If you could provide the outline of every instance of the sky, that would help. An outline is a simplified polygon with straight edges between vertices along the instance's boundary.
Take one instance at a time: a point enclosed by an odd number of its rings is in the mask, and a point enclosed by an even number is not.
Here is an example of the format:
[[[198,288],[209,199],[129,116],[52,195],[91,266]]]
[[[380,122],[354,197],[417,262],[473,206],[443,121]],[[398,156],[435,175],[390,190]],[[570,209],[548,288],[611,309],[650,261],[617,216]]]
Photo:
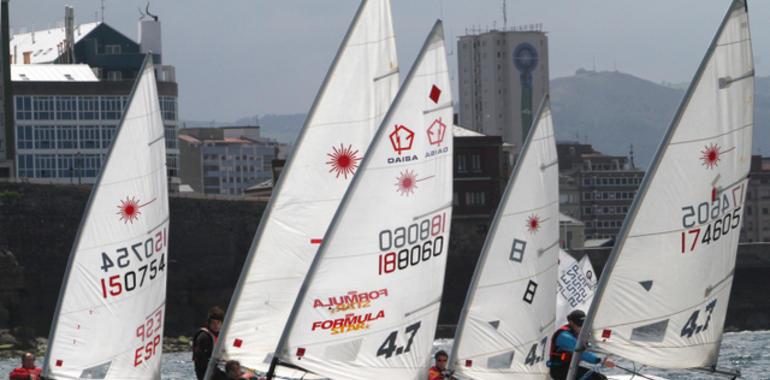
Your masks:
[[[156,0],[150,3],[150,12],[159,16],[162,24],[163,63],[175,65],[179,92],[179,111],[181,120],[229,122],[248,115],[303,113],[307,112],[359,3],[353,0]],[[508,26],[541,23],[548,34],[551,79],[571,75],[578,69],[618,70],[657,82],[681,83],[690,81],[730,2],[725,0],[507,0]],[[398,53],[403,79],[436,18],[443,18],[451,68],[456,73],[456,39],[472,28],[492,29],[503,26],[503,0],[392,0]],[[38,30],[63,25],[64,4],[74,5],[76,24],[101,19],[101,0],[10,0],[11,32]],[[770,1],[750,0],[749,9],[757,76],[770,76],[770,22]],[[135,40],[140,9],[147,4],[146,0],[104,0],[104,21]]]

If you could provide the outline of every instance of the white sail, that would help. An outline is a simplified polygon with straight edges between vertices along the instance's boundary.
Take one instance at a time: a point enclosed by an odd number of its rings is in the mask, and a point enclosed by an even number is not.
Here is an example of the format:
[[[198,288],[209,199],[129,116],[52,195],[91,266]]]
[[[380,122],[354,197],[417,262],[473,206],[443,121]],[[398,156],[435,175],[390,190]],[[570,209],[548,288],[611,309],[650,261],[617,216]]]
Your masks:
[[[244,366],[262,371],[267,370],[299,289],[332,218],[359,165],[380,122],[397,91],[399,80],[396,51],[389,0],[363,0],[314,103],[288,164],[284,170],[255,237],[229,308],[212,361],[237,359]],[[283,369],[281,375],[300,377],[302,372]]]
[[[437,22],[379,129],[360,168],[338,210],[300,293],[278,350],[281,362],[301,367],[319,375],[336,379],[412,379],[425,376],[438,316],[448,250],[452,195],[452,96],[441,23]]]
[[[550,107],[546,99],[523,148],[486,240],[474,275],[455,337],[452,359],[453,368],[462,376],[480,380],[493,379],[546,379],[548,371],[547,367],[549,338],[555,330],[555,315],[559,244],[558,177],[558,160]]]
[[[136,79],[136,83],[106,161],[92,193],[70,256],[49,340],[49,347],[43,367],[43,376],[54,379],[159,379],[161,360],[168,257],[168,226],[169,216],[164,128],[161,117],[153,65],[149,55]]]
[[[592,348],[612,353],[642,364],[664,368],[687,368],[716,365],[734,272],[752,148],[754,72],[746,3],[742,0],[734,0],[731,5],[649,170],[601,279],[592,310],[586,322]]]
[[[579,261],[575,260],[571,255],[561,249],[559,252],[559,271],[557,295],[556,318],[556,323],[557,327],[567,323],[567,315],[572,311],[578,309],[585,312],[589,309],[592,302],[596,286],[596,276],[588,255],[583,256]]]

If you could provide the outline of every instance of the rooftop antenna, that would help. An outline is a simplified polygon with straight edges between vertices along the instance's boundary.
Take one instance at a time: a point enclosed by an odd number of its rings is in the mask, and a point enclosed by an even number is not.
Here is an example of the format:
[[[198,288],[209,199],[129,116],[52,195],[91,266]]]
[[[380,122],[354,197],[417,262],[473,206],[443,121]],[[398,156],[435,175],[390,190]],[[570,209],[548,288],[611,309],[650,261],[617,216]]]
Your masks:
[[[502,4],[503,22],[503,30],[506,30],[507,28],[508,21],[507,18],[507,0],[502,0]]]
[[[630,167],[631,169],[635,169],[634,157],[633,144],[630,144],[630,150],[629,154],[630,158]]]
[[[105,0],[101,0],[101,20],[102,24],[104,22],[105,4]]]

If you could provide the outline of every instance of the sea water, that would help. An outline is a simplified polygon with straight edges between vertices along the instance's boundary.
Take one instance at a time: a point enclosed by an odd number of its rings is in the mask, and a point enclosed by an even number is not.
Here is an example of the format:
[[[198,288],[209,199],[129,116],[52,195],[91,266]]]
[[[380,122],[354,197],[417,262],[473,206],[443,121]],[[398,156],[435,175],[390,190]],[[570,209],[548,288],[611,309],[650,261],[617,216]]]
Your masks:
[[[720,366],[739,369],[742,373],[742,379],[757,380],[770,380],[770,331],[762,332],[742,332],[725,334],[721,349],[719,362]],[[169,380],[187,380],[195,378],[191,360],[191,352],[163,354],[162,378]],[[666,371],[651,369],[643,369],[642,372],[659,376],[672,380],[719,379],[703,373],[696,372]],[[15,367],[19,365],[19,359],[0,359],[0,379],[7,379],[8,373]],[[438,340],[434,346],[434,351],[440,349],[448,350],[451,346],[451,340]],[[617,374],[623,374],[623,371],[616,370],[608,373]]]

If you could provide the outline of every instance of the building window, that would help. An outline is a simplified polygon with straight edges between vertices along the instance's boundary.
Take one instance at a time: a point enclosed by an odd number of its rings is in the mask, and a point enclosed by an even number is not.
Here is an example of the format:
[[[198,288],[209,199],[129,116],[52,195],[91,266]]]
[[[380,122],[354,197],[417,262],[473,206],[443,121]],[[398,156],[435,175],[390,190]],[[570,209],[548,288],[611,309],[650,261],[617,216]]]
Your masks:
[[[34,177],[34,156],[29,154],[21,154],[17,156],[18,174],[19,177],[24,177],[28,178],[30,177]]]
[[[465,201],[466,205],[471,206],[481,206],[485,205],[485,193],[483,192],[467,192],[465,195]]]
[[[77,126],[60,126],[56,127],[57,147],[59,149],[77,149]]]
[[[102,144],[102,148],[109,148],[111,144],[114,139],[117,128],[117,126],[113,125],[103,125],[101,131],[102,131],[101,140]]]
[[[104,53],[110,55],[117,55],[121,54],[121,45],[115,44],[106,44],[104,48]]]
[[[593,195],[589,192],[583,192],[583,200],[591,200],[592,196]]]
[[[74,156],[70,154],[60,154],[57,159],[58,163],[58,178],[72,178],[77,177],[77,173],[75,171],[75,167]]]
[[[76,97],[72,96],[57,96],[56,99],[56,119],[61,120],[76,120],[77,102]]]
[[[54,97],[50,96],[37,96],[33,98],[34,114],[34,120],[54,120]]]
[[[177,103],[175,97],[162,96],[164,97],[160,97],[160,105],[163,119],[166,121],[175,121],[177,118]]]
[[[592,207],[585,207],[584,210],[584,214],[589,215],[593,213],[592,211],[593,211]]]
[[[103,120],[119,120],[121,117],[122,106],[121,101],[121,97],[117,96],[102,96],[101,99],[101,115]]]
[[[99,120],[99,115],[98,98],[93,96],[85,96],[79,98],[78,105],[78,115],[80,120]]]
[[[54,149],[55,145],[54,127],[50,126],[35,126],[33,132],[34,130],[34,145],[35,149]]]
[[[471,154],[471,172],[476,173],[480,173],[482,172],[481,161],[481,156],[477,154],[473,154],[472,156]]]
[[[100,149],[99,126],[79,126],[79,131],[80,149]]]
[[[17,126],[17,149],[33,149],[33,137],[32,126]]]
[[[32,98],[29,96],[16,96],[16,120],[32,120]]]
[[[52,178],[56,177],[56,164],[55,155],[43,154],[34,156],[35,166],[35,177],[40,178]]]
[[[107,74],[107,80],[110,81],[121,81],[122,79],[122,72],[120,71],[108,71]]]
[[[457,158],[457,172],[460,173],[467,173],[468,169],[467,170],[466,156],[464,155],[459,155],[455,158]]]
[[[101,157],[97,154],[91,154],[87,155],[83,155],[81,159],[80,167],[82,172],[83,177],[96,177],[101,167]]]
[[[165,134],[165,138],[166,148],[169,149],[177,149],[177,138],[175,127],[166,125],[164,129]]]

